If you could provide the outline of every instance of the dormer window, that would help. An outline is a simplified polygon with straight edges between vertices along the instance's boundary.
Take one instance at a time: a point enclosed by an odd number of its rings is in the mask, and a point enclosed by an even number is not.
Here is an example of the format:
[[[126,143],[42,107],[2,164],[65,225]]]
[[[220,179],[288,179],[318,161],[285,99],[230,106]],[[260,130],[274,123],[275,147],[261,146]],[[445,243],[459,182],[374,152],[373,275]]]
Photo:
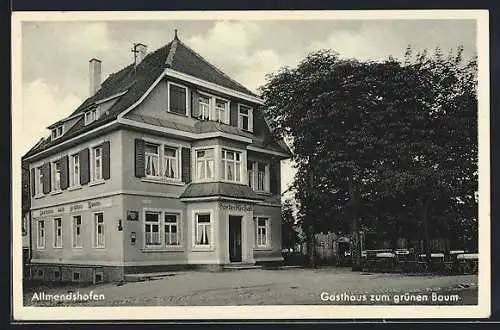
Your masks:
[[[51,133],[52,139],[54,139],[58,138],[63,135],[63,125],[61,125],[53,129]]]
[[[229,101],[225,99],[211,95],[206,93],[200,92],[199,99],[199,113],[198,118],[202,120],[208,120],[217,121],[222,123],[229,124]]]
[[[95,108],[85,113],[85,125],[87,125],[95,121],[99,118],[99,109],[97,108]]]

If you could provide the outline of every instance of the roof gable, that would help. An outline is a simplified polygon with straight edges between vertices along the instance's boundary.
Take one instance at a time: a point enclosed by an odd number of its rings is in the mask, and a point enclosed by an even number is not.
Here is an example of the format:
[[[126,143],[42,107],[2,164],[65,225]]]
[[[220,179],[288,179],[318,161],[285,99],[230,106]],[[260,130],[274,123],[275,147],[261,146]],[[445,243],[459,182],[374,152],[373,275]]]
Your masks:
[[[169,43],[153,52],[149,53],[136,67],[132,64],[112,74],[101,84],[101,88],[92,96],[88,98],[69,116],[61,121],[62,122],[69,118],[83,113],[87,110],[97,106],[98,102],[117,95],[117,101],[95,121],[89,125],[83,125],[83,117],[61,137],[56,140],[46,139],[27,152],[23,157],[28,157],[39,152],[101,125],[114,119],[121,113],[135,104],[147,91],[164,71],[166,67],[221,86],[255,97],[257,96],[242,85],[235,81],[176,38]]]

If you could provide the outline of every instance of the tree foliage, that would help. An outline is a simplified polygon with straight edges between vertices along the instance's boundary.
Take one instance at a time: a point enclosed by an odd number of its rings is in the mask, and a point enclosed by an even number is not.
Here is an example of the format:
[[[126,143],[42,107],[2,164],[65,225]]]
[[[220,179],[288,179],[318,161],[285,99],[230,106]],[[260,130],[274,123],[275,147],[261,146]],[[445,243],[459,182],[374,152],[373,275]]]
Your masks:
[[[363,62],[351,59],[342,59],[335,52],[324,50],[309,54],[296,68],[286,68],[267,76],[267,83],[260,89],[267,106],[266,115],[275,134],[279,137],[291,138],[294,163],[298,168],[294,183],[299,210],[298,217],[302,224],[314,232],[329,230],[351,232],[355,250],[358,246],[357,235],[361,227],[374,228],[393,237],[411,237],[424,240],[426,248],[430,238],[437,235],[453,236],[464,221],[471,225],[470,233],[474,233],[474,225],[477,221],[477,113],[477,64],[475,58],[466,62],[462,58],[462,47],[445,57],[438,48],[432,55],[425,52],[414,55],[409,47],[402,61],[391,58],[383,62]],[[355,263],[359,262],[360,251],[355,251]]]

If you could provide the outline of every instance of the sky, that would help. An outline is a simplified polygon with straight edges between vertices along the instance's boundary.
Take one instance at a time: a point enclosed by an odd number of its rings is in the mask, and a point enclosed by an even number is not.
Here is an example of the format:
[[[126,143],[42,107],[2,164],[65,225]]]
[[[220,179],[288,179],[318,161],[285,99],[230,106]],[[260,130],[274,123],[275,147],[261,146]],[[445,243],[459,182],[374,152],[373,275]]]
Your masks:
[[[102,82],[110,74],[133,62],[132,44],[139,42],[148,45],[148,51],[153,51],[171,41],[176,28],[181,40],[210,62],[237,81],[253,91],[265,83],[266,74],[275,72],[282,66],[295,67],[308,53],[321,49],[332,49],[345,58],[355,58],[361,60],[382,60],[390,56],[401,59],[408,44],[416,51],[439,47],[446,53],[462,44],[465,58],[476,55],[476,22],[472,20],[331,20],[237,20],[217,21],[213,20],[117,21],[23,22],[21,34],[22,60],[22,139],[18,142],[24,155],[40,138],[48,135],[47,126],[67,116],[88,97],[88,61],[95,57],[102,61]],[[291,184],[295,170],[288,161],[282,164],[282,191]]]

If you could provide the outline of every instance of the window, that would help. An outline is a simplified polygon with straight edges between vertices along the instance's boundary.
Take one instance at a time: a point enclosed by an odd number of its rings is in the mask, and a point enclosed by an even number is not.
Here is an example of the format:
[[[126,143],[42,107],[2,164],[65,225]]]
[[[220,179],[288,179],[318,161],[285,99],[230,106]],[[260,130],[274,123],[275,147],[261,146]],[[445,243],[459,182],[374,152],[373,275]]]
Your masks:
[[[145,171],[147,177],[156,178],[180,179],[179,171],[180,165],[179,148],[160,144],[146,143],[145,148]]]
[[[80,155],[76,154],[71,156],[70,161],[71,174],[70,177],[70,186],[79,186],[80,184],[80,161],[79,156]]]
[[[257,190],[260,191],[269,192],[270,188],[269,167],[269,165],[264,163],[258,162],[257,165]]]
[[[38,220],[37,225],[37,248],[41,249],[45,248],[45,221],[43,220]]]
[[[145,145],[145,150],[146,166],[145,170],[146,172],[146,176],[151,176],[156,177],[160,176],[159,167],[159,148],[157,145],[149,144],[149,143]]]
[[[187,89],[186,87],[170,83],[169,84],[169,93],[168,97],[169,101],[169,107],[168,111],[174,113],[183,115],[187,115]]]
[[[81,234],[82,224],[81,217],[82,216],[78,215],[77,216],[73,216],[72,221],[73,221],[72,226],[72,247],[75,248],[80,248],[82,247],[81,243]]]
[[[205,180],[214,178],[214,149],[207,149],[203,150],[196,150],[196,168],[197,174],[196,176],[198,180]]]
[[[156,246],[161,245],[160,228],[160,212],[151,212],[147,211],[145,217],[145,246]]]
[[[203,120],[211,120],[229,124],[229,101],[209,94],[202,93],[199,97],[199,118]]]
[[[97,271],[96,273],[95,271],[94,282],[95,283],[102,283],[103,281],[103,272],[99,271]]]
[[[239,152],[231,151],[223,149],[222,152],[222,165],[221,170],[222,178],[226,180],[231,181],[240,182],[241,176],[241,153]]]
[[[178,160],[177,153],[177,149],[165,146],[164,148],[163,163],[163,176],[167,178],[171,178],[175,179],[179,178]]]
[[[253,130],[253,109],[250,107],[245,106],[240,104],[238,108],[238,126],[240,129],[252,132]]]
[[[51,166],[52,170],[52,191],[56,192],[61,190],[60,179],[61,181],[61,166],[59,161],[55,162],[53,162]]]
[[[80,279],[80,272],[73,272],[73,281],[79,281]]]
[[[215,116],[214,120],[217,121],[228,124],[227,123],[229,122],[228,118],[229,110],[229,102],[224,100],[218,99],[216,99],[215,104]]]
[[[102,147],[101,146],[93,148],[93,173],[92,177],[93,181],[97,181],[102,180]]]
[[[249,187],[253,189],[254,189],[254,170],[253,166],[254,162],[247,162],[248,184]]]
[[[94,215],[94,247],[97,248],[104,248],[105,244],[104,237],[104,224],[103,213],[97,213],[95,214]]]
[[[165,221],[165,245],[170,246],[175,246],[179,245],[179,215],[177,214],[173,214],[165,213],[164,217]]]
[[[85,125],[87,125],[93,122],[98,119],[99,115],[99,111],[96,107],[96,109],[91,110],[85,113],[85,119],[84,117]]]
[[[60,218],[55,218],[54,221],[54,248],[62,248],[62,219]]]
[[[270,242],[269,235],[270,234],[269,227],[269,218],[263,217],[256,217],[254,218],[255,226],[255,242],[256,247],[268,247]]]
[[[211,220],[211,214],[195,214],[195,221],[196,219],[195,228],[195,240],[196,246],[211,246],[211,237],[212,233]]]
[[[63,133],[63,125],[61,125],[57,127],[53,129],[52,129],[51,133],[52,139],[55,139],[61,137]]]
[[[56,270],[55,272],[54,270],[54,280],[61,280],[61,274],[60,272]]]
[[[177,247],[181,245],[180,228],[180,213],[170,212],[172,211],[154,210],[145,210],[144,235],[144,245],[146,248]]]
[[[200,95],[199,99],[199,103],[200,119],[207,120],[209,120],[210,116],[210,101],[211,101],[210,97],[204,96],[205,95]]]
[[[37,167],[35,171],[36,178],[35,185],[35,194],[38,195],[42,195],[43,193],[43,167],[41,166],[39,167]]]

